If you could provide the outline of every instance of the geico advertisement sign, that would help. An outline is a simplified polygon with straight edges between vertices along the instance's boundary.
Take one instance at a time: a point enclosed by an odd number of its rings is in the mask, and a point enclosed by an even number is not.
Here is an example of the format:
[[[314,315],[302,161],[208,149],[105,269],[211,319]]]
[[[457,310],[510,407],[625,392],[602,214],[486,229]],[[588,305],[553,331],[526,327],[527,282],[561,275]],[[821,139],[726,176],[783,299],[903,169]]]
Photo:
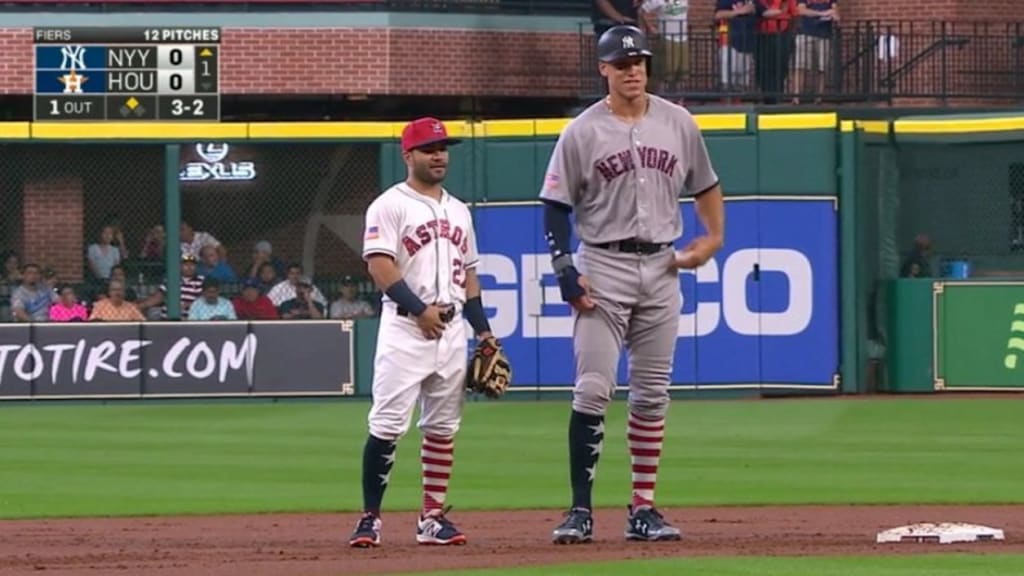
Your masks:
[[[782,248],[740,250],[728,256],[720,267],[715,259],[694,271],[683,271],[681,281],[684,305],[679,318],[678,337],[702,337],[724,328],[736,334],[750,336],[783,336],[801,334],[810,324],[813,307],[813,272],[809,259],[799,251]],[[479,272],[483,284],[495,286],[483,290],[487,307],[493,310],[490,321],[493,332],[501,339],[516,335],[526,338],[549,338],[572,337],[572,322],[568,306],[563,304],[548,254],[525,254],[517,259],[499,254],[481,254]],[[768,312],[751,308],[750,303],[758,301],[761,294],[750,295],[750,291],[760,291],[761,285],[748,281],[758,264],[761,276],[775,272],[784,276],[788,291],[785,310]],[[698,300],[703,287],[713,284],[720,286],[720,300]],[[686,275],[693,277],[688,283]]]
[[[767,384],[813,386],[831,386],[838,367],[839,346],[836,207],[830,198],[767,200],[732,200],[726,203],[727,240],[722,252],[698,270],[680,272],[680,288],[684,302],[680,312],[673,382],[703,386]],[[473,207],[481,261],[479,272],[492,327],[516,364],[516,382],[523,385],[564,385],[573,381],[572,319],[569,306],[562,302],[543,237],[542,212],[538,205]],[[677,246],[681,247],[700,231],[691,204],[681,204],[685,231]],[[628,380],[625,354],[620,360],[620,383]]]

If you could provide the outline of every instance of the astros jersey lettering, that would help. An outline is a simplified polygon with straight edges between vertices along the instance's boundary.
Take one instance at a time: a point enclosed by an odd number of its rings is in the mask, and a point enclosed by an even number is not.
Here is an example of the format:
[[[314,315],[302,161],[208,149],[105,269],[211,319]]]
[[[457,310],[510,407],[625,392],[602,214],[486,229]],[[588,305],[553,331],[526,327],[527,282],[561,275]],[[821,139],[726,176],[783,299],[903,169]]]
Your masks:
[[[650,95],[650,107],[644,119],[632,126],[615,117],[603,101],[592,105],[569,123],[556,144],[549,162],[541,197],[574,207],[577,233],[582,242],[593,244],[632,239],[647,242],[673,242],[683,233],[679,204],[679,196],[697,194],[714,186],[718,181],[694,118],[687,110],[655,95]]]
[[[403,183],[391,187],[376,199],[367,210],[363,254],[383,253],[394,257],[402,276],[415,294],[426,303],[447,304],[463,304],[466,299],[465,289],[466,271],[478,265],[478,255],[471,215],[466,205],[446,192],[439,203],[416,192]],[[390,302],[386,294],[383,301]]]

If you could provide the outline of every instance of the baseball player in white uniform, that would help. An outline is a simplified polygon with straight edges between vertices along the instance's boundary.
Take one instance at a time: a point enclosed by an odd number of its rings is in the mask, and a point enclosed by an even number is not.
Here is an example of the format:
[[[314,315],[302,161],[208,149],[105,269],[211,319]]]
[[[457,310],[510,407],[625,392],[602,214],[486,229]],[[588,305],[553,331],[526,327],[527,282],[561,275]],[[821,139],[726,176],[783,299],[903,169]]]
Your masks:
[[[480,286],[476,271],[478,255],[471,213],[466,205],[442,187],[448,164],[448,147],[460,141],[449,137],[444,124],[435,118],[420,118],[406,125],[401,137],[402,155],[409,171],[407,179],[390,187],[371,203],[366,214],[363,255],[373,280],[384,294],[377,343],[372,388],[373,404],[368,416],[369,434],[364,449],[362,474],[364,511],[349,542],[352,547],[371,547],[381,544],[381,505],[395,459],[397,442],[408,431],[417,402],[420,406],[423,506],[415,536],[420,544],[449,545],[466,544],[467,538],[445,515],[445,500],[454,457],[454,438],[459,428],[465,398],[468,338],[462,318],[466,319],[479,339],[491,336],[480,295]]]

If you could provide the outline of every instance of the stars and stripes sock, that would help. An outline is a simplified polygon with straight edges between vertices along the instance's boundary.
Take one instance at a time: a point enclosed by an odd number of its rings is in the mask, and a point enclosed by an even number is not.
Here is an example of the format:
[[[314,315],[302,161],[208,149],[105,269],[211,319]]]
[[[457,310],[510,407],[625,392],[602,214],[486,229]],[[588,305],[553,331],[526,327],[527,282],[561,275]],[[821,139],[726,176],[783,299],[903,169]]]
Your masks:
[[[657,474],[663,441],[665,422],[664,418],[652,419],[639,416],[631,411],[628,420],[628,443],[630,452],[632,468],[632,504],[634,508],[642,506],[653,506]]]
[[[591,495],[598,462],[603,447],[604,427],[604,417],[584,414],[573,410],[571,415],[569,429],[570,472],[573,498],[573,507],[591,510]]]
[[[454,440],[429,436],[424,436],[422,443],[421,453],[423,486],[423,516],[443,508],[445,501],[454,460]]]
[[[363,484],[364,512],[369,512],[379,517],[381,510],[384,494],[388,484],[391,470],[395,460],[396,452],[396,443],[369,435],[364,447],[363,460],[363,473],[362,480]]]

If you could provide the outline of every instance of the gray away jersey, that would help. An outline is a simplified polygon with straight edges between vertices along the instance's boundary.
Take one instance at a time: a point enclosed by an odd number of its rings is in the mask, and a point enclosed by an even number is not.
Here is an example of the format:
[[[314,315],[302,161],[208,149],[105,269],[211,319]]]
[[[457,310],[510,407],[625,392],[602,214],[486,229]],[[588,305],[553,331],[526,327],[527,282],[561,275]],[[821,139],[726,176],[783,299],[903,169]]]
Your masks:
[[[573,207],[579,239],[585,243],[596,244],[631,239],[649,242],[674,242],[683,233],[679,199],[683,195],[693,195],[712,188],[718,180],[696,121],[687,110],[655,95],[650,95],[648,113],[634,126],[614,116],[603,100],[590,106],[568,123],[556,143],[549,162],[540,197]]]

